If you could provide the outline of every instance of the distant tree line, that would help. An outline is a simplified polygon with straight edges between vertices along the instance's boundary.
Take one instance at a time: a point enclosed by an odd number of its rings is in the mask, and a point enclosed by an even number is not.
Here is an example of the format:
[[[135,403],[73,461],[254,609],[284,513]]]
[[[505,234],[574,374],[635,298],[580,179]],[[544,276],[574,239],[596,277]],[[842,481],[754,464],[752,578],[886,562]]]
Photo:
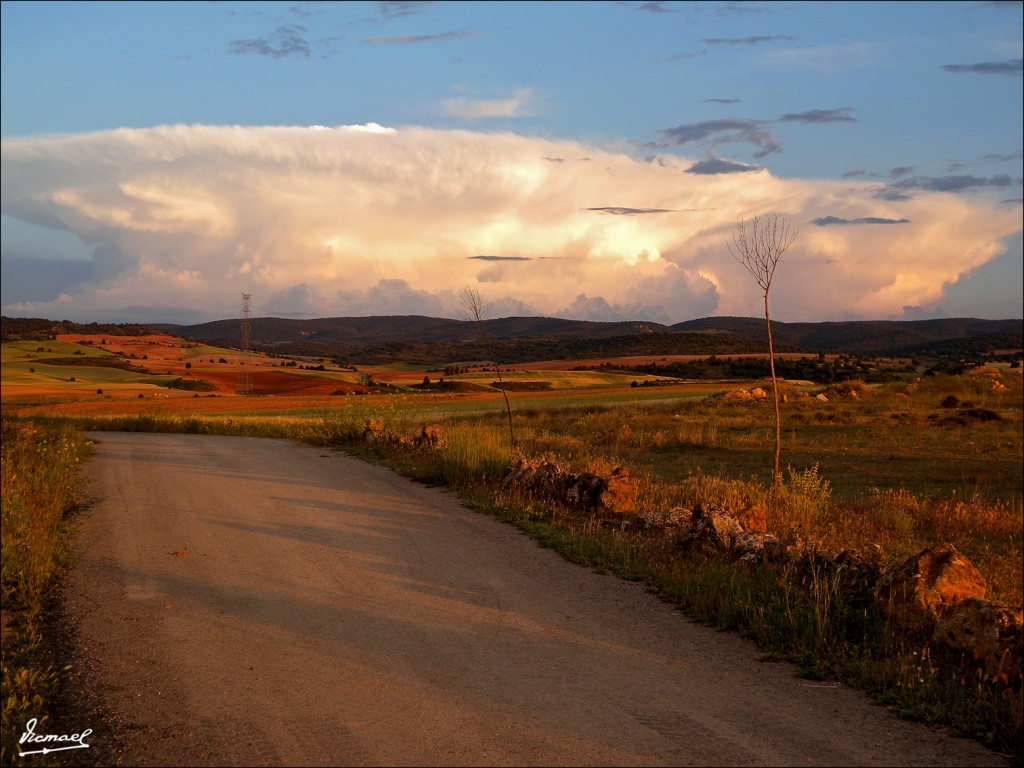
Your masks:
[[[60,334],[103,334],[129,336],[139,336],[154,333],[148,326],[136,324],[101,324],[97,323],[81,324],[66,320],[58,321],[36,318],[14,318],[0,315],[0,342],[27,340],[51,340]]]
[[[820,384],[828,384],[857,379],[871,383],[876,383],[896,380],[903,374],[914,372],[914,367],[884,362],[870,358],[842,356],[827,360],[823,354],[816,357],[775,359],[776,374],[785,379],[807,380]],[[736,358],[711,356],[705,359],[667,363],[656,363],[634,366],[617,366],[607,363],[592,368],[688,379],[760,379],[770,376],[770,366],[768,358]]]
[[[502,364],[516,364],[543,360],[600,358],[633,355],[734,354],[766,352],[766,342],[727,334],[700,332],[667,332],[595,338],[564,336],[536,336],[517,338],[490,338],[488,343],[476,338],[447,341],[399,341],[371,344],[336,343],[317,341],[290,342],[263,346],[260,351],[272,351],[278,355],[305,357],[315,356],[333,359],[340,365],[355,361],[365,364],[378,364],[398,361],[420,364],[436,364],[453,360],[495,360]],[[780,351],[802,351],[789,345],[777,345]]]

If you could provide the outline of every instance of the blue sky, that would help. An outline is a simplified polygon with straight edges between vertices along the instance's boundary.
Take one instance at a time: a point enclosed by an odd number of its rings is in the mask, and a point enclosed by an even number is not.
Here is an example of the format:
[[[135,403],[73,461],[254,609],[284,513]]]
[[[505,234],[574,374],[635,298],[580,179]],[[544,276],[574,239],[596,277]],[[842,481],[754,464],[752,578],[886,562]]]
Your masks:
[[[527,314],[671,322],[711,315],[758,315],[758,288],[724,245],[736,221],[773,213],[789,217],[801,233],[780,267],[772,291],[773,316],[778,320],[909,319],[950,316],[1022,317],[1022,3],[314,2],[2,2],[2,9],[2,306],[3,314],[106,321],[195,322],[237,314],[239,293],[252,293],[254,314],[294,317],[396,314],[458,315],[461,288],[478,288],[494,316]]]

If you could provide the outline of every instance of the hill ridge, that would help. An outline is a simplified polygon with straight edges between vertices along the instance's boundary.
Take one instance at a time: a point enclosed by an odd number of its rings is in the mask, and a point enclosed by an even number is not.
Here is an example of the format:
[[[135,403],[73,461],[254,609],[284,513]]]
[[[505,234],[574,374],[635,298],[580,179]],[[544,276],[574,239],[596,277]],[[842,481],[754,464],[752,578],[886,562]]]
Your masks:
[[[767,351],[767,337],[764,318],[727,316],[700,318],[670,325],[648,321],[590,321],[538,316],[516,316],[484,320],[482,327],[473,321],[415,315],[385,315],[377,316],[304,319],[261,317],[251,318],[249,336],[251,348],[288,355],[310,355],[371,362],[398,360],[422,362],[498,359],[505,363],[627,355],[712,354],[721,355]],[[991,320],[972,318],[948,318],[910,321],[872,320],[804,322],[771,321],[776,350],[877,355],[928,353],[942,356],[968,347],[973,353],[1024,347],[1024,319]],[[138,324],[104,325],[3,317],[0,323],[3,338],[33,338],[50,333],[117,333],[136,335],[151,329],[218,346],[237,347],[241,346],[241,319],[232,318],[191,325],[155,323],[144,326]]]

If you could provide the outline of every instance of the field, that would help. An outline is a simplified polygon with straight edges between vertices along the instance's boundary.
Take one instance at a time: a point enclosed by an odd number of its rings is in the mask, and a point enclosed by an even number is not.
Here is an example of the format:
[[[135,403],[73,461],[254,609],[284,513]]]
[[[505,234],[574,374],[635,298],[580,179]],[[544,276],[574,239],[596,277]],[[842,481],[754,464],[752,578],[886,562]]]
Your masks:
[[[612,360],[524,364],[499,370],[513,416],[510,429],[496,369],[465,362],[445,366],[391,365],[339,368],[320,358],[278,358],[210,347],[158,334],[144,337],[60,336],[49,342],[4,343],[2,395],[4,417],[81,429],[134,429],[291,437],[344,448],[426,481],[450,485],[473,505],[515,523],[575,560],[641,580],[703,620],[751,635],[774,657],[795,660],[805,675],[843,678],[910,715],[943,723],[1002,748],[1020,738],[1023,693],[979,684],[966,695],[967,674],[932,667],[933,679],[920,673],[919,644],[897,638],[855,606],[827,605],[837,629],[821,631],[821,587],[792,572],[773,574],[770,584],[715,565],[693,572],[672,554],[671,539],[647,535],[622,521],[570,514],[505,489],[499,481],[516,457],[551,461],[570,470],[603,473],[622,465],[640,479],[636,519],[659,519],[673,509],[711,502],[762,521],[767,530],[815,549],[872,551],[886,567],[939,542],[952,542],[986,578],[987,597],[1018,607],[1022,605],[1022,493],[1024,457],[1021,369],[1004,364],[976,368],[961,375],[909,375],[886,384],[782,382],[782,483],[770,489],[774,417],[771,402],[750,393],[772,387],[767,381],[683,381],[609,370],[572,370]],[[427,453],[409,448],[409,438],[431,423],[445,435],[444,447]],[[371,422],[385,439],[368,444],[362,436]],[[254,395],[235,394],[247,368]],[[655,358],[629,358],[615,363],[641,365]],[[863,637],[847,636],[854,625]]]

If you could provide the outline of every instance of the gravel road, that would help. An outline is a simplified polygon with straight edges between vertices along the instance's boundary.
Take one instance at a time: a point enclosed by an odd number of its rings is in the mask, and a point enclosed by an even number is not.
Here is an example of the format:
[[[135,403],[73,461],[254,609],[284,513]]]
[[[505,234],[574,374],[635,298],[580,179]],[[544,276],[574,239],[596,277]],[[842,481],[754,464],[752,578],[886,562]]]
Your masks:
[[[94,503],[83,514],[65,601],[81,694],[106,715],[92,724],[88,761],[132,765],[885,765],[971,766],[1008,764],[979,745],[900,720],[844,686],[799,680],[789,665],[759,662],[756,647],[736,637],[699,626],[633,584],[571,564],[508,525],[466,509],[450,493],[425,487],[339,453],[281,440],[186,435],[95,433],[97,455],[86,465]]]

